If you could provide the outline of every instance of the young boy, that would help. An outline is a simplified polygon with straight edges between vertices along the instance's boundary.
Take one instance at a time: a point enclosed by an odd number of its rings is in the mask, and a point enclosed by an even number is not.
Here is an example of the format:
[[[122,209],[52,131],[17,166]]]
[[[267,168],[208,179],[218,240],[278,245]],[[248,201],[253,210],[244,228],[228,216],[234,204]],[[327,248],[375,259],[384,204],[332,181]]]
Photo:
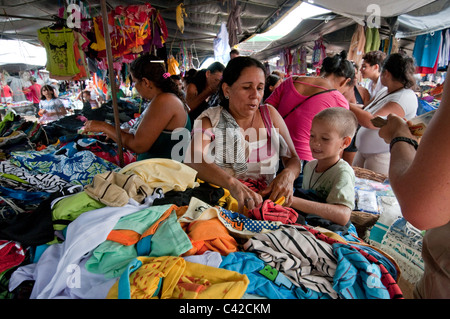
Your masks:
[[[352,167],[341,158],[342,151],[349,146],[357,128],[357,120],[352,111],[339,107],[332,107],[321,111],[314,117],[310,133],[310,146],[314,159],[305,165],[302,186],[302,190],[296,190],[291,207],[301,212],[305,217],[307,223],[313,226],[321,226],[333,230],[332,228],[325,226],[346,226],[350,220],[351,212],[354,208],[355,200],[355,176]]]

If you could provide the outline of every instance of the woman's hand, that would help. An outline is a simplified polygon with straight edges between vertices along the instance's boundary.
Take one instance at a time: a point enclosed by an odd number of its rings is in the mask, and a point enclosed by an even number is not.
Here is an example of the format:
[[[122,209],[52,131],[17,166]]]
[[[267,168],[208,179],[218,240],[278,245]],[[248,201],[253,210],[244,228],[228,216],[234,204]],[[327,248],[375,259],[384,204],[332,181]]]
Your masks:
[[[391,140],[396,137],[401,136],[410,138],[414,138],[410,131],[407,121],[395,114],[389,114],[387,117],[387,121],[386,125],[382,126],[379,131],[379,136],[384,139],[387,144],[390,144]]]
[[[238,203],[238,213],[244,213],[244,207],[246,207],[249,211],[257,207],[262,204],[263,200],[261,195],[255,192],[242,183],[238,180],[234,178],[232,185],[228,189],[232,197],[236,199]]]
[[[88,120],[85,124],[84,128],[84,132],[103,132],[103,126],[104,122],[100,121],[92,120]]]
[[[291,171],[287,169],[283,169],[280,174],[277,175],[267,188],[259,193],[264,197],[270,194],[269,199],[275,202],[280,198],[284,196],[285,198],[284,206],[289,206],[292,204],[293,194],[293,184],[296,177]]]

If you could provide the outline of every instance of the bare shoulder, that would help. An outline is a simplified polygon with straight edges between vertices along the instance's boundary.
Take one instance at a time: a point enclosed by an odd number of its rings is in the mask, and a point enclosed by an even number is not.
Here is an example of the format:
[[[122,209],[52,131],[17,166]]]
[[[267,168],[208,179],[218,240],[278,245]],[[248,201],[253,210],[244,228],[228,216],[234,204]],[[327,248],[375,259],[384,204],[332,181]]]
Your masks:
[[[177,109],[181,106],[183,106],[183,102],[176,95],[172,93],[161,93],[154,98],[150,104],[152,108],[156,108],[161,109],[166,111],[166,112],[171,109]]]
[[[282,120],[282,118],[280,114],[277,109],[273,106],[269,104],[266,104],[268,108],[272,121],[275,121]]]

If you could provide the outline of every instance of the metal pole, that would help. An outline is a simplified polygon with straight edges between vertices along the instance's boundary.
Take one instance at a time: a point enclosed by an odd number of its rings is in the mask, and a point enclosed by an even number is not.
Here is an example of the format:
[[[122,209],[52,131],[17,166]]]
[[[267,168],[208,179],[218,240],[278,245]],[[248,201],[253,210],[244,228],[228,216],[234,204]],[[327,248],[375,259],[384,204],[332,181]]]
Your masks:
[[[106,0],[101,0],[101,7],[104,36],[106,44],[106,48],[107,58],[108,63],[109,77],[111,88],[112,101],[114,113],[115,126],[116,130],[118,149],[119,153],[120,167],[124,167],[124,162],[122,146],[121,134],[119,114],[117,102],[117,90],[115,84],[115,80],[113,64],[113,60],[110,37],[108,29],[108,18],[106,4]]]

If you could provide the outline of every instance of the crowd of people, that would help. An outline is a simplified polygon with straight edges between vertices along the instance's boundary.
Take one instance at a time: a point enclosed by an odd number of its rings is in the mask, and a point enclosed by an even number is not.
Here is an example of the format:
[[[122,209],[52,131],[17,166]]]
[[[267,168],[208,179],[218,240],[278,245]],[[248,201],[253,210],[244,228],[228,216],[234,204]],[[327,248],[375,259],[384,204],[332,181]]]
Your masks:
[[[388,176],[406,219],[420,229],[427,230],[423,247],[425,274],[415,293],[416,298],[449,297],[450,269],[449,245],[450,223],[449,201],[446,195],[450,171],[445,166],[450,155],[446,138],[450,137],[449,127],[444,121],[450,119],[450,84],[446,81],[441,106],[420,142],[420,147],[408,128],[408,121],[417,115],[418,101],[414,89],[416,84],[414,59],[402,53],[385,54],[379,51],[365,53],[360,66],[349,60],[345,51],[324,59],[318,76],[297,75],[287,76],[281,73],[271,72],[259,61],[233,50],[226,65],[216,61],[204,69],[187,71],[183,76],[168,74],[165,62],[155,55],[144,54],[131,63],[130,72],[134,88],[141,97],[149,102],[131,130],[121,129],[119,136],[115,127],[105,122],[92,120],[87,121],[84,129],[86,133],[101,132],[117,143],[120,139],[122,146],[135,153],[137,160],[152,158],[166,158],[179,161],[197,170],[199,179],[227,189],[238,203],[238,212],[245,215],[268,199],[295,209],[310,225],[324,220],[335,229],[347,229],[355,202],[355,176],[352,166],[361,167]],[[63,116],[64,111],[50,87],[43,86],[35,103],[42,117],[50,120]],[[97,108],[104,97],[90,84],[80,95],[87,107]],[[378,116],[387,118],[387,125],[381,128],[374,126],[371,120]],[[361,79],[367,79],[364,86]]]

